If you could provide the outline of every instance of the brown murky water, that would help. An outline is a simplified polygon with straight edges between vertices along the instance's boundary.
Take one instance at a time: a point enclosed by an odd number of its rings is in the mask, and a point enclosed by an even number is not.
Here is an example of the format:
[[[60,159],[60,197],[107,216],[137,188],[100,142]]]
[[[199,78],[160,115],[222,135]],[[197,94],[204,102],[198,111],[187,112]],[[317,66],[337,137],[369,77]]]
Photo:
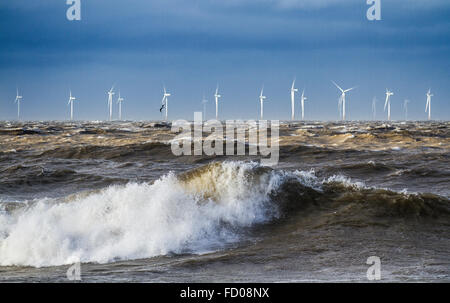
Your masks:
[[[66,272],[71,263],[81,261],[82,280],[87,282],[108,281],[210,282],[245,281],[366,281],[367,261],[368,256],[379,256],[382,263],[382,279],[388,281],[450,281],[450,155],[450,122],[416,122],[383,124],[379,122],[326,123],[322,122],[282,123],[280,129],[280,162],[273,168],[260,167],[256,156],[173,156],[169,144],[175,135],[167,125],[155,123],[122,122],[108,123],[82,123],[34,122],[18,124],[2,122],[0,126],[0,281],[67,281]]]

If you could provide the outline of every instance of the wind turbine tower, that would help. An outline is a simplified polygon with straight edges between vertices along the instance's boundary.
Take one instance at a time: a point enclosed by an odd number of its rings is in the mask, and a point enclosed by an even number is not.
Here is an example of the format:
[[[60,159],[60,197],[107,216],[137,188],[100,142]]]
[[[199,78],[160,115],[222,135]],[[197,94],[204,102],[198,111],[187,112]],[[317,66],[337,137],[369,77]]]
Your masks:
[[[112,121],[113,103],[113,95],[115,94],[114,89],[114,84],[108,93],[108,99],[109,115],[109,121]]]
[[[372,119],[375,120],[376,116],[376,106],[377,100],[375,96],[372,101]]]
[[[125,99],[121,97],[120,91],[119,90],[119,95],[117,101],[117,102],[119,106],[119,119],[121,122],[122,118],[122,103],[124,100]]]
[[[431,97],[434,96],[431,92],[431,89],[429,89],[427,93],[427,99],[425,112],[428,112],[428,120],[431,120]]]
[[[387,106],[388,112],[388,121],[392,120],[391,119],[391,117],[390,113],[391,115],[390,104],[390,97],[395,94],[394,93],[390,91],[387,88],[386,91],[386,99],[384,107],[384,109],[385,111]]]
[[[171,94],[167,92],[166,88],[165,87],[164,85],[163,92],[164,92],[163,96],[162,103],[165,108],[165,121],[169,120],[168,119],[168,97],[172,95]]]
[[[356,87],[351,88],[344,90],[337,84],[333,81],[331,82],[341,91],[341,95],[339,99],[339,103],[338,105],[340,110],[342,105],[342,120],[344,120],[345,122],[346,116],[346,101],[345,96],[346,98],[346,93],[356,88]]]
[[[409,120],[408,119],[408,103],[410,103],[410,100],[404,100],[404,104],[403,105],[405,112],[405,121]]]
[[[21,102],[23,97],[19,95],[19,92],[17,88],[16,100],[15,98],[14,104],[15,103],[17,103],[18,109],[17,116],[18,114],[18,120],[20,120],[20,102]]]
[[[304,89],[303,89],[300,101],[301,101],[302,118],[303,121],[304,119],[304,106],[305,102],[307,99],[304,94]]]
[[[260,108],[261,110],[260,119],[263,120],[263,107],[264,101],[266,98],[267,97],[263,95],[263,93],[264,87],[263,87],[260,94],[259,98],[260,102]]]
[[[295,118],[295,93],[298,92],[298,89],[295,88],[295,82],[296,80],[294,79],[292,84],[290,92],[291,94],[291,120],[294,120]]]
[[[219,98],[223,97],[219,94],[219,87],[217,86],[214,97],[215,97],[216,113],[216,120],[218,120],[218,106]]]
[[[206,105],[208,102],[209,101],[205,99],[205,95],[203,95],[202,103],[203,107],[203,119],[206,120]]]
[[[70,105],[70,120],[73,121],[73,103],[75,99],[76,101],[76,98],[72,96],[71,92],[70,90],[69,102],[68,100],[68,105]]]

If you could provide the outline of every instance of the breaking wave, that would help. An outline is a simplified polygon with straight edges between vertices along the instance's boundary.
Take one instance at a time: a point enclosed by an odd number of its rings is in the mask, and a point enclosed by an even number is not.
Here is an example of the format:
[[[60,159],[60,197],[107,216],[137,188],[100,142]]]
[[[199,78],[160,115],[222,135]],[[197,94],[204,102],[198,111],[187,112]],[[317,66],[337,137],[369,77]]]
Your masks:
[[[145,258],[172,253],[200,253],[212,250],[239,239],[239,229],[266,222],[277,216],[277,208],[269,201],[268,193],[277,187],[280,181],[279,176],[268,172],[250,180],[250,172],[256,164],[225,163],[208,167],[198,181],[193,177],[189,180],[170,174],[161,178],[152,184],[129,184],[125,186],[113,186],[98,192],[73,197],[71,201],[44,199],[8,214],[0,214],[0,265],[28,265],[37,267],[69,264],[80,261],[105,263],[116,260]]]
[[[289,172],[273,170],[254,163],[231,162],[209,164],[177,176],[170,173],[151,184],[143,183],[132,183],[121,186],[112,186],[102,190],[74,195],[61,199],[42,199],[21,207],[7,207],[0,212],[0,266],[18,265],[39,267],[63,265],[78,262],[91,262],[106,263],[121,260],[138,259],[170,254],[193,253],[199,254],[219,250],[242,239],[245,229],[274,221],[282,222],[283,218],[296,211],[304,210],[308,207],[320,208],[323,204],[332,205],[352,205],[345,208],[345,215],[355,217],[364,222],[368,216],[431,217],[449,213],[449,200],[435,195],[415,195],[371,188],[339,176],[334,176],[320,180],[313,171],[303,171]]]

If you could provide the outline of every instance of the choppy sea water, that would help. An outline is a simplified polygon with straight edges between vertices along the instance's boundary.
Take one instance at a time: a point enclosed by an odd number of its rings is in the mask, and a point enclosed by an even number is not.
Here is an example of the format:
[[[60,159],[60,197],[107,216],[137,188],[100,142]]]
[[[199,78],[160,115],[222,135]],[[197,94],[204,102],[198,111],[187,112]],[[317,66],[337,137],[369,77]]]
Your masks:
[[[83,281],[88,282],[221,282],[366,281],[367,257],[378,256],[382,263],[382,279],[386,281],[450,281],[450,196],[449,122],[378,123],[374,122],[334,123],[283,123],[280,130],[280,163],[272,168],[259,166],[258,157],[240,156],[189,156],[175,157],[169,148],[174,135],[165,124],[128,122],[105,123],[97,122],[64,123],[56,122],[33,122],[17,124],[2,122],[0,129],[0,281],[67,281],[66,272],[71,264],[80,261]]]

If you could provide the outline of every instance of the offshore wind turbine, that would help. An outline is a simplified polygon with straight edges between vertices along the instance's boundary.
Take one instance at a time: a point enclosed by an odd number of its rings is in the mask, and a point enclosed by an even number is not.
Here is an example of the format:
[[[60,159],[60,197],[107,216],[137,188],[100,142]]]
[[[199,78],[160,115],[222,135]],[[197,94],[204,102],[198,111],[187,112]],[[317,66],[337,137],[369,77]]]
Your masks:
[[[428,112],[428,120],[431,120],[431,97],[434,96],[431,92],[431,89],[429,89],[426,95],[427,95],[426,107],[425,112],[429,111]]]
[[[216,113],[216,120],[218,120],[218,106],[219,98],[223,97],[219,94],[219,87],[217,84],[217,86],[214,97],[215,97]]]
[[[75,99],[76,101],[76,98],[72,96],[71,91],[70,89],[70,94],[68,102],[68,105],[70,105],[70,120],[73,121],[73,103]]]
[[[113,104],[113,95],[115,94],[114,89],[114,84],[108,93],[107,91],[108,95],[108,99],[109,115],[109,121],[112,121]]]
[[[266,98],[267,97],[263,95],[264,88],[263,86],[259,97],[260,103],[261,114],[260,115],[260,119],[263,120],[263,107],[264,101]]]
[[[168,97],[172,95],[171,94],[167,92],[167,91],[164,85],[163,90],[162,107],[160,109],[160,113],[165,107],[165,121],[167,121],[168,117]]]
[[[294,79],[292,84],[290,92],[291,94],[291,120],[294,120],[295,118],[295,93],[298,92],[298,89],[295,88],[295,83],[296,79]]]
[[[17,88],[17,92],[16,97],[14,103],[17,103],[18,109],[17,115],[18,119],[19,121],[20,119],[20,102],[21,102],[23,97],[19,95],[19,92]]]
[[[394,93],[390,91],[387,88],[386,91],[386,99],[384,107],[385,112],[386,110],[386,106],[388,109],[388,121],[390,121],[391,117],[390,112],[391,114],[390,107],[390,97],[395,94]]]
[[[206,105],[208,102],[209,101],[205,99],[205,95],[203,95],[202,103],[203,107],[203,119],[206,120]]]
[[[376,106],[377,100],[375,96],[372,101],[372,119],[375,120],[376,116]]]
[[[345,96],[346,98],[346,93],[356,88],[356,87],[351,88],[344,90],[337,84],[333,81],[331,82],[341,91],[341,95],[339,99],[339,103],[338,104],[340,110],[342,105],[342,120],[345,120],[346,118],[346,101]]]
[[[405,99],[403,105],[403,107],[405,111],[405,121],[409,120],[408,119],[408,103],[410,103],[410,100]]]
[[[122,118],[122,103],[124,100],[125,99],[121,97],[120,91],[119,90],[119,95],[117,101],[117,102],[119,106],[119,119],[121,122]]]
[[[304,106],[305,102],[307,99],[304,94],[304,89],[303,89],[300,101],[301,102],[302,120],[304,120]]]

